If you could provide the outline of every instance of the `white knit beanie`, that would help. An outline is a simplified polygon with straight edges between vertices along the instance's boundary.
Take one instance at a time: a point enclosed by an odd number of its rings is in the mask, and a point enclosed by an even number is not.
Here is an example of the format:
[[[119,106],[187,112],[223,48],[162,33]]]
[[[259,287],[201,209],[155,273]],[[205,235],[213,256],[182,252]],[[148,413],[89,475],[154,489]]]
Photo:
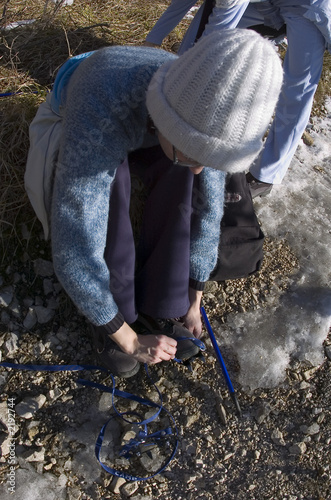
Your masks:
[[[147,91],[146,104],[151,117],[156,127],[168,141],[187,157],[196,161],[202,165],[232,173],[247,170],[262,148],[262,140],[271,119],[281,89],[283,72],[280,60],[272,44],[251,30],[234,29],[218,31],[201,38],[194,46],[179,57],[162,65],[154,75]]]

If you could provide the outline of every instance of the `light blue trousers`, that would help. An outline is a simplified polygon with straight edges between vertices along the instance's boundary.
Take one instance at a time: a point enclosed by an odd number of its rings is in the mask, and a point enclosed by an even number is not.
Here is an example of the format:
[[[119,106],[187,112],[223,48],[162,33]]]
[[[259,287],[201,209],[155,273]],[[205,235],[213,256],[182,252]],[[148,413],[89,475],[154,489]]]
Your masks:
[[[288,47],[284,62],[284,82],[282,90],[275,112],[275,117],[272,124],[262,152],[250,169],[253,176],[264,182],[280,185],[286,173],[309,119],[314,97],[321,74],[326,43],[324,36],[314,23],[303,16],[301,7],[294,8],[288,0],[274,0],[273,4],[279,7],[281,15],[287,26]],[[204,32],[204,36],[216,29],[245,27],[263,22],[260,15],[255,9],[253,4],[246,2],[230,9],[215,9]],[[198,19],[189,29],[183,41],[180,52],[183,52],[193,44],[198,23]]]

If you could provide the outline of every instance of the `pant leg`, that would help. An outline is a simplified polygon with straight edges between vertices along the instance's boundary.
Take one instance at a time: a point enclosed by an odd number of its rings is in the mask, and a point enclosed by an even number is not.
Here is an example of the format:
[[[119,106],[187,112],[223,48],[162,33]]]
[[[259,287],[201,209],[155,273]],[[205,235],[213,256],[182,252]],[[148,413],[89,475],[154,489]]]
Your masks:
[[[247,7],[242,17],[239,22],[238,21],[237,27],[242,29],[246,28],[260,24],[264,24],[264,18],[261,14],[255,7],[255,5],[250,3]]]
[[[314,24],[301,16],[286,11],[285,6],[281,12],[287,27],[288,47],[284,62],[284,81],[281,94],[275,112],[275,116],[264,147],[259,157],[250,170],[252,175],[263,182],[275,184],[280,184],[286,173],[309,119],[314,97],[322,71],[325,46],[324,38]]]
[[[136,313],[134,284],[135,280],[135,247],[129,211],[131,192],[131,181],[128,161],[126,159],[117,169],[111,192],[109,211],[109,216],[106,249],[104,254],[110,275],[110,281],[109,285],[115,301],[126,322],[131,323],[135,321],[137,317]]]
[[[184,54],[183,53],[194,45],[196,37],[199,27],[203,11],[204,4],[202,4],[199,9],[198,11],[192,20],[184,36],[179,49],[178,51],[178,55]]]
[[[213,11],[209,18],[202,36],[205,36],[219,29],[231,29],[236,27],[245,11],[246,8],[249,2],[245,2],[228,9],[214,7]],[[202,14],[204,5],[202,5],[192,21],[184,37],[178,52],[179,56],[194,45]]]
[[[208,20],[203,36],[205,36],[214,31],[220,29],[233,29],[237,27],[247,8],[250,3],[247,1],[227,9],[214,7],[213,11],[211,15]]]
[[[192,205],[193,174],[188,168],[175,166],[162,155],[162,159],[144,167],[139,173],[148,188],[149,194],[144,210],[140,241],[137,251],[138,272],[135,271],[136,253],[129,211],[131,190],[130,171],[126,160],[117,170],[111,194],[105,258],[110,272],[110,288],[119,309],[128,323],[134,322],[137,317],[137,310],[154,317],[168,318],[182,316],[187,312],[189,305],[188,291],[189,285],[190,241],[190,219],[187,215]]]
[[[137,251],[138,269],[136,279],[136,302],[138,310],[153,317],[169,318],[182,316],[187,312],[189,305],[188,291],[189,287],[190,239],[190,218],[182,208],[192,207],[193,173],[186,167],[176,166],[165,157],[145,169],[144,176],[150,190],[148,198],[146,202],[140,242]]]

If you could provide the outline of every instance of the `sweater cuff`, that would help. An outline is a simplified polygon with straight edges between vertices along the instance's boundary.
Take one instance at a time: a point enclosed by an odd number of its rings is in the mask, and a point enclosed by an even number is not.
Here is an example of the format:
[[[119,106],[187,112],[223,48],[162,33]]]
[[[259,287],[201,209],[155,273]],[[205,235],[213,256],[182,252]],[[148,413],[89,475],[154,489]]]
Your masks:
[[[203,291],[205,287],[205,282],[201,282],[190,278],[189,281],[189,287],[195,290],[199,291]]]
[[[107,332],[110,335],[114,334],[124,323],[125,320],[124,319],[123,315],[119,312],[118,312],[113,319],[103,326],[104,328]]]

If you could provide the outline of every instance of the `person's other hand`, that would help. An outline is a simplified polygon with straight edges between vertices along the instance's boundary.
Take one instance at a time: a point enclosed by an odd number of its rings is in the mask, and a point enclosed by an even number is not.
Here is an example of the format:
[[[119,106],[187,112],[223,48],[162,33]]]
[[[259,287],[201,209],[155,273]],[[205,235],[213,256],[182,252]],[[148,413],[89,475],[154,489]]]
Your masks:
[[[161,334],[157,335],[141,335],[134,332],[127,323],[124,323],[120,329],[111,336],[111,337],[119,346],[123,352],[133,357],[138,361],[143,363],[154,364],[164,361],[169,361],[175,357],[177,348],[177,342],[176,340]]]
[[[189,287],[189,292],[190,306],[187,313],[182,318],[184,325],[189,331],[193,333],[195,337],[200,338],[202,333],[202,324],[200,310],[201,301],[202,295],[202,291],[195,290]]]

